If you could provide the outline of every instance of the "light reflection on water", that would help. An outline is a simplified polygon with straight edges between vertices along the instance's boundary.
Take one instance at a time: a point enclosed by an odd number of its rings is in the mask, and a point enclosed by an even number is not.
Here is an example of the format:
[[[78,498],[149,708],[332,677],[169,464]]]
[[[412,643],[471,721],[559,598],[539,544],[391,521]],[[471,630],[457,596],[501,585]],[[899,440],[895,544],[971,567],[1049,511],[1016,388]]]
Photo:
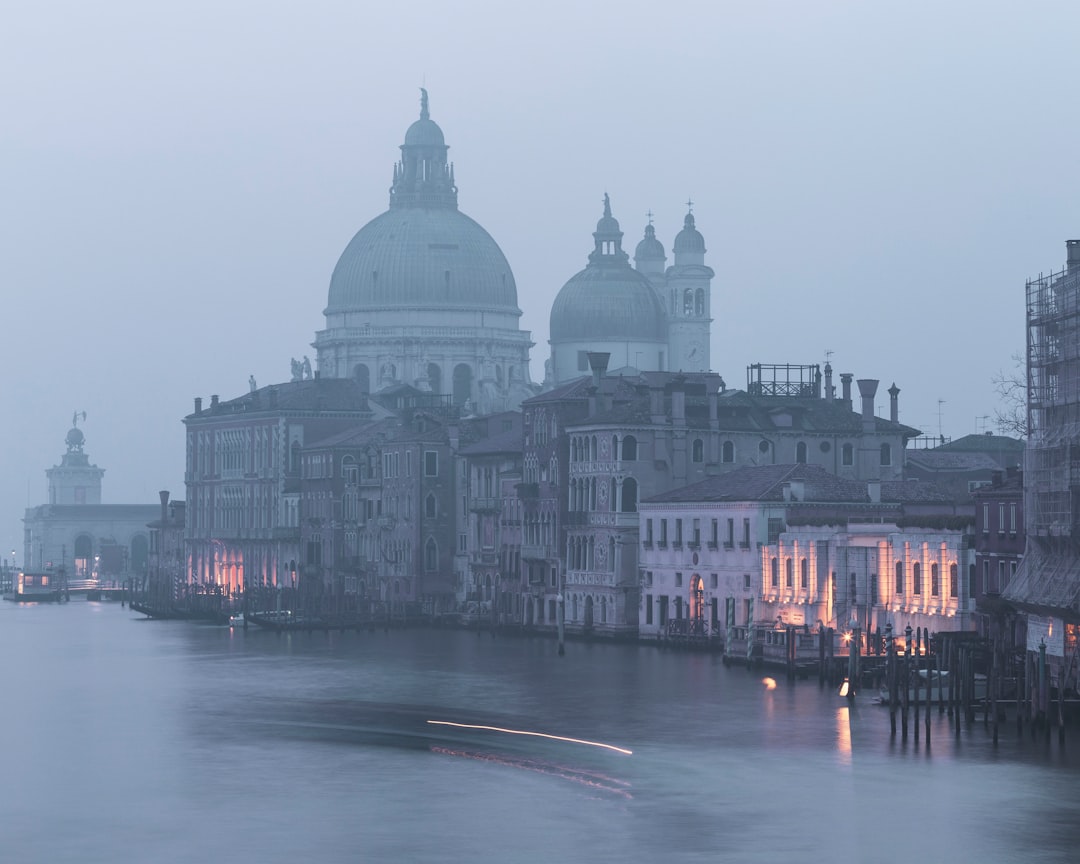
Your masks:
[[[949,717],[931,711],[931,737],[890,738],[888,711],[859,696],[853,705],[810,681],[764,687],[761,674],[723,666],[718,658],[635,647],[570,643],[561,659],[550,641],[434,631],[280,635],[175,622],[147,622],[116,606],[74,602],[65,607],[0,606],[0,649],[5,661],[6,748],[0,758],[3,860],[127,861],[257,860],[263,862],[386,860],[562,861],[764,861],[819,854],[855,861],[1066,861],[1078,842],[1076,736],[1064,747],[1006,726],[997,749],[980,721],[956,738]],[[619,744],[635,752],[629,756],[550,739],[487,735],[465,728],[432,728],[432,718]]]

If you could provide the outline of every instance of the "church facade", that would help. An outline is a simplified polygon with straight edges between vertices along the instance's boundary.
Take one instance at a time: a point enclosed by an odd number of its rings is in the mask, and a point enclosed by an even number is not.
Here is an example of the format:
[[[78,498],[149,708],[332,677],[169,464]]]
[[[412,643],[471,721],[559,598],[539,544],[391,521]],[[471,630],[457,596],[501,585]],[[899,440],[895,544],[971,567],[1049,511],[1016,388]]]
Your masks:
[[[633,267],[622,247],[622,231],[612,212],[609,198],[605,193],[603,214],[594,231],[594,249],[585,268],[563,285],[552,307],[550,318],[550,357],[546,365],[546,387],[554,387],[589,373],[588,352],[607,353],[612,370],[705,372],[710,370],[711,289],[712,269],[705,265],[705,242],[696,228],[693,213],[688,212],[673,245],[674,265],[666,267],[667,255],[650,222],[635,250]]]
[[[529,373],[530,334],[519,329],[520,310],[514,276],[503,252],[485,229],[458,209],[456,180],[442,130],[430,117],[427,92],[423,91],[420,116],[407,130],[399,161],[394,167],[389,209],[363,226],[344,250],[331,276],[324,328],[315,335],[319,377],[352,378],[368,393],[406,384],[441,396],[473,413],[484,414],[514,408],[535,392]]]

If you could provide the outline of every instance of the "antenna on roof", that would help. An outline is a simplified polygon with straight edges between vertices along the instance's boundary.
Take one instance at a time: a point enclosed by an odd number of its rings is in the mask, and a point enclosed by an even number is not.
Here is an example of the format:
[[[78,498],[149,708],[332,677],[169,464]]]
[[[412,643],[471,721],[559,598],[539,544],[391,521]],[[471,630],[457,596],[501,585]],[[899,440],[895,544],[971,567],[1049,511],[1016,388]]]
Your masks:
[[[944,405],[946,400],[938,398],[938,429],[939,437],[944,441],[943,430],[943,410],[942,406]]]

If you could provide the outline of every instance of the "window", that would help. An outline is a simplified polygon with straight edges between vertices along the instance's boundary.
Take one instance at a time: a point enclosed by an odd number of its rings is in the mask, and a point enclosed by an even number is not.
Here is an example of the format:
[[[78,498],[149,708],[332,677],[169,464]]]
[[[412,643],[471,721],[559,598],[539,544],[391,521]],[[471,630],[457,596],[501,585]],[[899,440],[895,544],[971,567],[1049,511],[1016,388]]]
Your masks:
[[[429,494],[425,500],[425,518],[435,518],[437,511],[437,501],[435,495]]]
[[[704,461],[704,445],[702,439],[694,439],[692,445],[692,461],[695,463],[700,463]]]
[[[637,482],[633,477],[628,477],[623,480],[622,487],[622,491],[621,512],[637,512]]]
[[[983,503],[982,510],[982,531],[985,535],[989,533],[989,503]]]
[[[882,443],[880,449],[880,462],[881,466],[889,466],[892,464],[891,453],[891,445],[888,443]]]
[[[675,587],[682,587],[683,583],[682,575],[684,575],[680,572],[675,572]]]
[[[660,519],[660,529],[659,546],[662,548],[666,548],[667,544],[667,519]]]
[[[940,580],[938,564],[935,563],[931,565],[931,596],[936,597],[940,595]]]
[[[1012,535],[1016,533],[1016,503],[1010,503],[1009,524],[1009,531]]]
[[[985,596],[989,591],[989,560],[984,558],[983,562],[982,585],[982,592]]]
[[[776,588],[779,586],[779,559],[774,556],[771,560],[771,587]]]
[[[853,446],[849,443],[842,444],[841,455],[841,462],[843,466],[847,466],[849,467],[853,465]]]
[[[683,523],[681,518],[675,518],[675,528],[674,545],[677,547],[682,545],[683,538],[682,535],[682,527]]]
[[[793,561],[791,557],[785,559],[785,587],[790,588],[794,588]]]
[[[783,519],[779,517],[770,517],[768,520],[768,543],[771,545],[778,543],[780,535],[784,529],[783,523]]]
[[[1004,503],[999,503],[998,516],[998,531],[999,535],[1004,535],[1005,531],[1005,507]]]
[[[714,573],[710,573],[710,588],[714,590],[718,588],[718,574]]]
[[[653,595],[647,594],[645,598],[646,625],[653,625]]]
[[[700,520],[694,518],[692,528],[692,543],[694,548],[700,547]]]
[[[743,518],[743,539],[741,544],[743,548],[750,548],[750,518]]]
[[[897,561],[895,568],[895,593],[899,595],[904,593],[904,563],[901,561]]]
[[[725,441],[722,446],[721,461],[724,463],[734,463],[734,444],[730,441]]]
[[[405,477],[412,477],[412,451],[406,451],[405,456]]]
[[[805,442],[799,441],[796,446],[796,463],[805,464],[807,460],[807,446]]]
[[[712,549],[717,548],[718,542],[718,520],[714,518],[711,521],[710,532],[710,540],[709,544]]]
[[[628,435],[623,439],[622,446],[622,461],[635,461],[637,458],[637,444],[636,439],[633,435]]]
[[[802,558],[800,562],[800,586],[803,590],[808,588],[808,558]]]
[[[913,594],[917,595],[921,594],[921,562],[914,562],[912,566],[913,582]]]
[[[726,533],[725,548],[733,548],[734,544],[734,519],[729,517],[726,521]]]
[[[434,538],[429,538],[425,546],[425,554],[424,558],[425,568],[428,571],[433,571],[438,569],[438,556],[437,545]]]
[[[438,477],[438,455],[437,451],[424,451],[424,472],[426,477]]]
[[[651,518],[646,520],[646,526],[645,547],[651,547],[653,543],[653,522]]]
[[[1006,561],[1003,559],[999,559],[998,564],[998,580],[996,589],[999,594],[1006,587]]]
[[[747,572],[744,576],[744,589],[750,589],[751,585],[751,575]]]

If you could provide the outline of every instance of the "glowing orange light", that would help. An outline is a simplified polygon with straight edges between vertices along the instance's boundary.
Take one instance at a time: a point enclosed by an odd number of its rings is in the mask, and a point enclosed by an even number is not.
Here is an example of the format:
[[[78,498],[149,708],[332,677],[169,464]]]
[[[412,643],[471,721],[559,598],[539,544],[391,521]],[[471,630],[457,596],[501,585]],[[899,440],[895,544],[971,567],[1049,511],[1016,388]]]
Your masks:
[[[777,685],[776,680],[770,677],[766,677],[761,680],[766,689],[770,691],[776,689]]]
[[[627,755],[632,755],[632,750],[627,749],[605,743],[554,735],[545,733],[475,724],[466,724],[447,721],[427,720],[427,724],[447,726],[457,728],[499,732],[510,734],[529,736],[591,746],[610,750]]]
[[[842,634],[842,640],[846,645],[852,641],[853,635],[850,631]]]
[[[840,696],[845,697],[849,694],[849,679],[845,678],[840,688],[839,693]]]

